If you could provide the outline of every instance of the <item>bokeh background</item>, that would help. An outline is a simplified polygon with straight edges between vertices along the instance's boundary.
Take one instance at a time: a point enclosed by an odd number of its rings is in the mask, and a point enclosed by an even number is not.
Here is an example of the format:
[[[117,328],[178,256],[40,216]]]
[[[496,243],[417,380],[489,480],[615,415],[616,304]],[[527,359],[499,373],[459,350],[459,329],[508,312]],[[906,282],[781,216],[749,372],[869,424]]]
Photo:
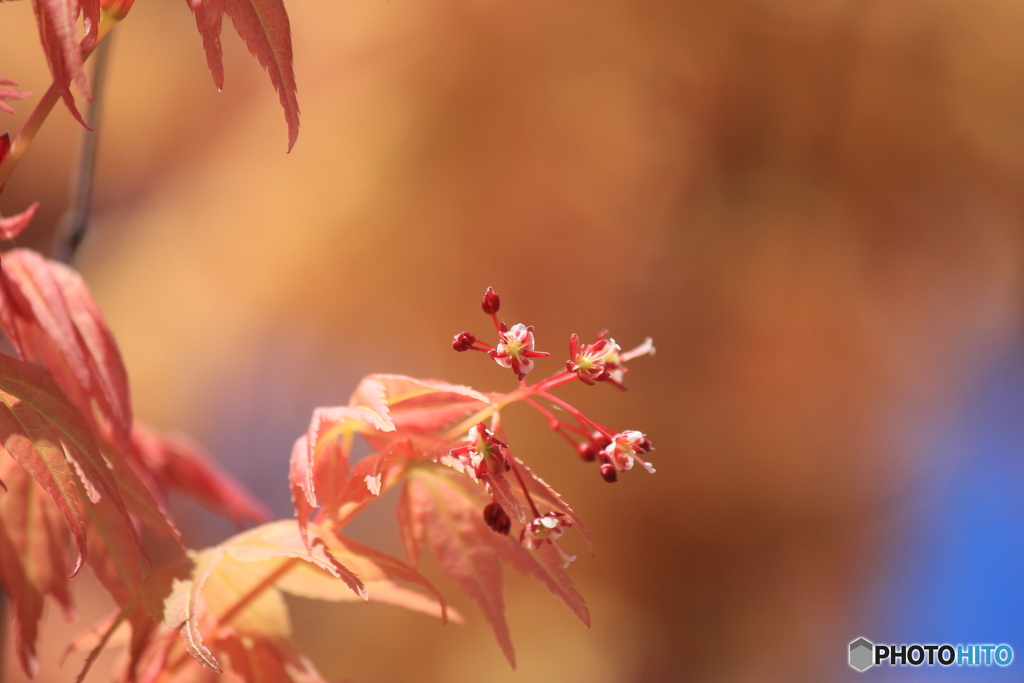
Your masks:
[[[449,338],[461,329],[487,330],[477,302],[488,284],[502,294],[504,318],[537,326],[539,347],[561,356],[572,331],[588,336],[607,326],[625,347],[653,335],[659,354],[632,364],[629,393],[604,386],[569,393],[603,422],[649,433],[657,475],[634,471],[610,488],[526,410],[508,417],[518,449],[587,519],[598,550],[571,569],[594,614],[589,632],[539,586],[509,576],[509,611],[521,669],[510,672],[479,613],[462,600],[469,624],[446,627],[387,606],[293,604],[298,638],[327,678],[338,681],[506,682],[860,681],[846,665],[847,644],[860,635],[876,642],[1006,642],[1024,654],[1024,352],[1021,323],[1024,265],[1024,5],[1008,1],[691,0],[458,0],[289,3],[303,116],[298,145],[287,156],[285,123],[267,78],[226,25],[226,89],[216,93],[186,3],[140,0],[115,37],[102,133],[94,226],[77,261],[122,345],[139,418],[195,435],[282,517],[291,515],[286,479],[288,450],[315,406],[343,404],[359,377],[370,372],[400,372],[499,390],[512,380],[480,355],[452,353]],[[0,199],[4,214],[42,200],[37,221],[18,243],[49,251],[68,193],[80,130],[58,109]],[[0,6],[0,72],[40,95],[49,82],[28,2]],[[79,661],[58,665],[67,638],[106,612],[110,604],[88,577],[77,582],[78,624],[50,610],[40,681],[70,681]],[[876,680],[1019,680],[1022,661],[1005,670],[870,670]],[[179,501],[174,508],[193,545],[214,543],[232,532],[229,525]],[[360,524],[357,536],[385,550],[398,550],[389,509],[383,509]],[[33,102],[0,122],[16,131]],[[22,681],[10,656],[3,680]]]

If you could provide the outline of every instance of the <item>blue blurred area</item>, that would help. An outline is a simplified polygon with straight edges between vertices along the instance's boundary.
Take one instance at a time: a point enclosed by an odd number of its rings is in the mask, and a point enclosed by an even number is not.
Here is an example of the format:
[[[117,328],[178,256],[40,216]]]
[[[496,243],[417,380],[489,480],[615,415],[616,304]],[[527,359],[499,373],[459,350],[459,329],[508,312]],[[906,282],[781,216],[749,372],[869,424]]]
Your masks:
[[[925,436],[924,474],[908,489],[910,516],[892,551],[892,572],[885,583],[870,622],[876,626],[865,636],[877,643],[1007,643],[1014,649],[1014,662],[1006,667],[875,667],[861,674],[861,680],[911,681],[936,680],[1024,680],[1024,352],[1018,350],[1011,357],[998,359],[975,393],[954,416],[930,427],[935,431]]]

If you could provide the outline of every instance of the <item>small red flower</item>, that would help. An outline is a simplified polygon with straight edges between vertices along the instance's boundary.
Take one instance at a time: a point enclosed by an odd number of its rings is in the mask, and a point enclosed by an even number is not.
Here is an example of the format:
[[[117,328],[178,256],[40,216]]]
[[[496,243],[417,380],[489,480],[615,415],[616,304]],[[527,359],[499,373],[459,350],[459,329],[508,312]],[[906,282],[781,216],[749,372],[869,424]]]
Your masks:
[[[506,455],[508,445],[496,438],[492,432],[482,423],[478,423],[471,428],[467,437],[468,444],[452,449],[448,455],[441,458],[439,461],[461,472],[468,472],[477,479],[481,479],[485,476],[499,477],[509,470],[511,466]]]
[[[534,548],[544,541],[555,541],[563,535],[565,530],[572,527],[572,522],[564,513],[552,511],[536,518],[525,527],[521,535],[521,542],[528,548]]]
[[[628,360],[645,355],[654,355],[655,349],[651,338],[647,338],[642,344],[626,352],[622,352],[618,345],[614,344],[605,357],[605,368],[609,375],[608,381],[622,389],[627,389],[623,382],[625,374],[628,370],[625,365]]]
[[[654,474],[655,470],[650,463],[643,460],[639,455],[648,453],[653,450],[653,444],[640,431],[630,430],[616,434],[602,452],[601,456],[602,464],[601,471],[606,480],[612,481],[616,479],[609,479],[610,474],[606,473],[607,465],[611,465],[616,473],[626,471],[633,467],[634,462],[638,462],[649,472]]]
[[[607,380],[612,376],[606,366],[608,357],[617,357],[621,350],[612,338],[600,338],[593,343],[581,347],[578,335],[573,334],[570,339],[570,354],[571,358],[566,365],[568,371],[576,373],[579,379],[589,385],[593,385],[597,382]]]
[[[534,368],[533,358],[549,356],[549,352],[540,352],[534,350],[535,341],[532,326],[526,326],[521,323],[514,325],[510,330],[503,321],[499,329],[499,342],[496,348],[489,352],[490,357],[503,367],[511,368],[521,381]]]
[[[578,335],[573,334],[570,339],[570,359],[566,365],[568,371],[576,373],[579,379],[590,386],[601,381],[609,381],[622,389],[626,388],[623,382],[626,371],[625,362],[633,358],[647,354],[653,355],[655,351],[650,337],[641,345],[627,352],[623,352],[620,346],[605,331],[599,334],[593,344],[581,345]]]

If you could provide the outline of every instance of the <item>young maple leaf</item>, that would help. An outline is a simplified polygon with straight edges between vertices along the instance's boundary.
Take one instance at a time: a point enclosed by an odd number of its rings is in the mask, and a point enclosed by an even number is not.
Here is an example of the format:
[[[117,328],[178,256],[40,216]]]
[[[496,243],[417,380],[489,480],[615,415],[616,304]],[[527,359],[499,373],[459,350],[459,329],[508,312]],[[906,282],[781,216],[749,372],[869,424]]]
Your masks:
[[[91,423],[97,435],[114,445],[125,455],[131,452],[132,411],[126,371],[118,347],[106,322],[79,275],[70,268],[27,249],[17,249],[4,253],[0,265],[0,327],[23,358],[47,368],[68,397]]]
[[[515,668],[515,655],[506,619],[503,593],[502,562],[508,563],[521,573],[539,580],[558,596],[583,623],[589,625],[589,614],[584,602],[565,573],[560,556],[551,544],[542,544],[530,551],[515,540],[492,529],[484,520],[483,511],[490,501],[468,476],[449,469],[436,467],[417,467],[410,475],[403,491],[398,513],[400,530],[411,565],[415,566],[424,545],[431,549],[442,569],[480,608],[491,625],[500,646],[510,664]]]
[[[20,213],[11,217],[0,216],[0,239],[14,239],[29,225],[39,206],[38,201]],[[27,97],[29,93],[22,93],[8,89],[0,88],[0,111],[15,113],[12,109],[4,103],[3,99],[17,99],[21,97]],[[10,152],[11,144],[9,133],[5,132],[0,137],[0,165]],[[10,81],[0,78],[0,84],[14,84]]]
[[[237,32],[268,74],[283,107],[289,133],[288,151],[292,149],[296,141],[299,127],[299,108],[297,100],[297,88],[293,67],[293,55],[289,19],[282,0],[189,0],[189,4],[195,16],[197,27],[201,35],[208,65],[216,87],[222,90],[224,77],[221,42],[222,15],[226,13],[230,17]]]
[[[77,108],[71,86],[73,81],[87,101],[92,99],[91,90],[84,71],[83,50],[76,36],[76,23],[80,12],[85,16],[86,36],[83,44],[86,49],[94,43],[98,33],[100,13],[100,0],[32,0],[44,52],[55,82],[68,109],[83,127],[88,127]]]
[[[0,553],[0,576],[18,614],[19,656],[26,673],[35,670],[34,650],[35,626],[42,594],[54,594],[62,604],[68,604],[63,584],[46,577],[77,572],[87,557],[86,529],[96,505],[109,506],[112,510],[103,529],[123,541],[133,558],[142,547],[122,496],[122,489],[109,467],[83,418],[42,368],[0,353],[0,442],[3,450],[18,463],[12,471],[12,460],[1,455],[11,485],[2,496],[2,514],[7,540],[5,552]],[[38,524],[32,528],[39,536],[21,540],[12,526],[18,520]],[[62,558],[68,535],[77,549],[77,559],[69,569]],[[48,498],[44,509],[39,503]],[[37,517],[45,513],[45,522]],[[63,523],[55,514],[63,515]]]
[[[25,361],[0,354],[0,439],[5,450],[36,480],[40,491],[30,495],[8,495],[4,503],[10,512],[16,506],[29,507],[40,492],[45,491],[63,515],[77,551],[75,573],[85,560],[119,605],[128,602],[143,582],[142,551],[135,525],[136,520],[174,539],[181,547],[181,538],[170,519],[153,475],[134,457],[131,439],[131,412],[126,375],[117,346],[95,303],[75,271],[26,250],[12,250],[0,262],[0,327]],[[19,592],[16,569],[0,567],[5,589],[13,595]],[[34,662],[23,655],[22,665],[28,672]],[[3,565],[13,562],[10,555],[0,558]],[[24,630],[24,639],[34,636],[34,630]]]
[[[45,596],[52,595],[70,618],[74,614],[68,587],[68,575],[71,568],[67,566],[66,550],[70,542],[69,528],[62,518],[63,514],[51,496],[42,489],[26,471],[10,458],[2,457],[0,461],[0,476],[6,484],[6,491],[0,494],[0,577],[11,598],[15,628],[15,648],[23,670],[32,677],[38,669],[35,646]]]
[[[139,670],[147,672],[146,681],[203,680],[204,671],[229,670],[244,681],[280,681],[319,680],[312,665],[296,653],[291,637],[291,625],[282,593],[329,601],[376,600],[445,618],[447,609],[438,592],[422,576],[402,562],[336,534],[331,529],[314,523],[309,530],[312,541],[307,548],[294,520],[264,525],[236,536],[215,547],[196,553],[188,575],[172,574],[157,577],[158,586],[148,586],[150,595],[163,595],[162,626],[151,628],[148,642],[133,655],[125,670],[126,679]],[[101,646],[108,641],[128,611],[123,609],[120,616],[92,629],[75,647]],[[253,657],[263,664],[252,669]],[[140,614],[138,604],[127,607]],[[421,590],[412,590],[402,584],[410,584]]]
[[[378,496],[383,488],[382,478],[390,466],[388,458],[398,444],[416,444],[418,451],[434,457],[447,452],[447,441],[437,434],[455,422],[489,405],[488,397],[467,387],[450,384],[435,380],[421,380],[398,375],[372,375],[365,378],[354,391],[348,406],[316,409],[306,434],[297,441],[293,449],[290,464],[290,480],[297,517],[302,528],[322,500],[326,509],[337,511],[346,503],[350,511],[366,502],[365,492]],[[350,478],[348,456],[355,434],[362,434],[382,456],[359,466],[362,472]]]
[[[35,202],[24,211],[11,217],[0,216],[0,239],[14,239],[29,225],[39,207],[39,203]],[[0,146],[2,146],[2,139],[0,139]]]
[[[0,87],[0,111],[12,114],[16,112],[5,101],[19,100],[28,98],[32,95],[26,92],[14,89],[15,88]],[[0,77],[0,86],[17,86],[16,82]],[[0,151],[0,161],[1,162],[6,155],[4,151]],[[9,147],[9,136],[8,138],[8,149]]]
[[[52,497],[66,518],[78,550],[77,571],[86,556],[84,524],[76,493],[80,486],[92,503],[109,496],[121,513],[131,534],[136,537],[122,494],[122,490],[79,411],[70,404],[45,370],[33,364],[0,354],[0,437],[4,450],[18,461]]]

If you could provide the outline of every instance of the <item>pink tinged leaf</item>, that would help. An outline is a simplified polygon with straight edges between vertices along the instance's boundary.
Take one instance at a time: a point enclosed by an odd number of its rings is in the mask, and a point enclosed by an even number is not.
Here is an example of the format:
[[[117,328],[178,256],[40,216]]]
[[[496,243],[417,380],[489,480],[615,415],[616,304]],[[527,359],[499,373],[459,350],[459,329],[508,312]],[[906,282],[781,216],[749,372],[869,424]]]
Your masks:
[[[350,406],[354,408],[365,408],[380,416],[380,421],[375,426],[382,431],[394,431],[395,427],[389,416],[389,403],[387,393],[387,388],[378,376],[371,375],[363,379],[357,386],[350,399]]]
[[[224,550],[218,546],[202,552],[198,555],[191,577],[185,580],[175,580],[172,585],[172,589],[164,604],[164,622],[170,628],[179,632],[186,649],[190,655],[208,669],[221,673],[221,667],[216,659],[204,643],[199,625],[199,614],[202,604],[202,589],[224,555]]]
[[[140,577],[123,600],[115,594],[120,610],[92,627],[73,641],[64,655],[89,648],[90,652],[76,679],[76,683],[81,683],[103,649],[109,645],[128,645],[130,658],[125,672],[128,680],[137,680],[135,673],[143,651],[161,639],[154,637],[158,626],[164,617],[165,605],[177,580],[187,579],[194,567],[191,561],[183,557],[153,572],[143,582]],[[170,643],[176,638],[176,631],[165,631],[163,639]]]
[[[8,336],[13,332],[21,355],[48,368],[67,395],[87,418],[92,418],[99,434],[111,437],[124,456],[131,452],[132,411],[127,375],[119,349],[101,312],[78,274],[63,264],[48,260],[31,250],[17,249],[5,254],[2,264],[3,284],[16,313],[11,320],[0,319]],[[102,420],[96,420],[92,402],[98,405]]]
[[[414,515],[410,495],[409,487],[407,483],[402,489],[396,511],[400,535],[409,565],[414,567],[418,565],[422,549],[422,541],[426,534],[420,515]]]
[[[280,642],[265,638],[232,635],[220,640],[218,645],[226,657],[230,668],[240,679],[249,683],[325,683],[311,662],[297,651],[290,641]]]
[[[224,10],[232,20],[235,28],[252,53],[267,72],[283,106],[289,131],[289,152],[294,145],[297,138],[299,126],[299,108],[296,96],[297,89],[292,63],[293,59],[289,20],[282,0],[224,0]]]
[[[590,627],[590,616],[584,600],[576,590],[564,569],[562,559],[551,543],[542,543],[532,550],[525,549],[518,540],[501,534],[493,533],[486,537],[491,545],[501,557],[523,575],[538,580],[565,603],[572,613],[586,626]]]
[[[314,465],[313,478],[316,490],[323,499],[329,503],[333,502],[340,496],[346,485],[349,475],[349,451],[351,438],[344,435],[338,435],[337,437],[324,439],[320,443],[316,461]]]
[[[394,431],[385,411],[383,415],[365,407],[337,406],[339,407],[323,407],[315,409],[304,440],[306,449],[305,463],[298,466],[303,478],[301,486],[309,504],[313,507],[318,507],[313,476],[317,450],[323,446],[322,442],[369,428],[384,431]],[[340,453],[330,453],[329,458]]]
[[[515,668],[515,655],[505,615],[501,561],[482,534],[494,534],[482,522],[480,509],[445,475],[418,469],[410,478],[408,483],[410,513],[419,520],[423,536],[418,542],[429,546],[446,574],[478,605],[491,625],[501,648],[511,666]]]
[[[10,597],[15,624],[16,647],[21,665],[27,674],[33,675],[37,668],[35,649],[38,623],[42,615],[44,597],[51,594],[61,605],[68,618],[73,618],[74,612],[68,588],[66,552],[69,534],[61,513],[51,498],[43,491],[29,474],[11,459],[5,457],[0,465],[0,472],[8,484],[9,491],[0,497],[0,579]]]
[[[531,494],[541,507],[551,511],[563,513],[573,522],[573,526],[581,535],[593,556],[593,545],[585,526],[572,508],[542,479],[538,476],[521,460],[514,458],[517,467],[524,476],[525,483]]]
[[[98,648],[108,645],[114,646],[127,644],[129,638],[128,627],[121,612],[114,612],[77,635],[69,644],[61,660],[62,666],[69,655],[80,652],[94,651]]]
[[[352,405],[366,405],[370,407],[383,403],[390,406],[421,396],[437,394],[451,394],[486,404],[488,400],[487,396],[469,387],[447,383],[439,380],[419,379],[401,375],[376,374],[365,377],[353,394]]]
[[[447,606],[440,592],[416,570],[395,558],[361,544],[350,538],[332,534],[328,529],[322,529],[319,536],[325,539],[334,554],[356,570],[364,579],[380,581],[400,581],[417,585],[432,595],[440,607],[440,615],[443,622],[447,623]]]
[[[363,380],[352,395],[350,405],[365,407],[386,416],[390,429],[412,430],[422,433],[433,433],[451,425],[455,421],[487,406],[490,402],[486,396],[468,387],[450,384],[436,380],[422,380],[399,375],[370,375]]]
[[[85,31],[85,35],[82,42],[82,49],[88,50],[95,45],[98,35],[100,21],[101,5],[100,0],[81,0],[81,7],[84,23]]]
[[[12,217],[6,217],[0,216],[0,238],[5,239],[14,239],[29,225],[35,214],[39,206],[38,202],[34,203],[24,211]],[[2,157],[2,151],[0,151],[0,157]]]
[[[313,460],[310,451],[307,447],[307,437],[303,436],[298,438],[293,446],[290,462],[289,480],[299,529],[304,544],[308,544],[307,531],[310,516],[318,504],[316,499],[315,488],[312,474],[313,466]]]
[[[55,262],[42,260],[52,272],[67,305],[67,309],[84,348],[93,394],[113,424],[115,434],[123,451],[130,443],[130,433],[133,417],[126,370],[117,344],[101,312],[78,273],[71,269]]]
[[[10,88],[0,88],[0,111],[12,114],[16,113],[14,109],[7,105],[5,101],[19,100],[28,98],[32,94]],[[7,150],[4,149],[2,141],[0,143],[0,162],[1,164],[10,146],[9,140],[9,136],[6,132],[3,137],[7,138]],[[6,79],[0,78],[0,85],[16,85],[16,83]]]
[[[266,521],[270,514],[266,506],[251,495],[243,486],[217,467],[202,448],[184,437],[159,434],[136,423],[132,431],[132,441],[135,452],[160,487],[180,491],[212,510],[231,518],[240,528],[243,520],[259,523]]]
[[[416,454],[403,441],[392,444],[384,453],[373,454],[359,461],[352,469],[351,474],[337,499],[324,509],[324,514],[331,513],[337,528],[341,529],[357,514],[359,510],[379,495],[381,490],[389,488],[401,474],[403,463]]]
[[[46,365],[73,401],[80,392],[79,387],[89,384],[88,369],[69,310],[58,285],[43,257],[29,250],[15,249],[5,254],[1,263],[4,279],[3,284],[22,320],[23,327],[36,327],[43,337],[28,345],[28,334],[23,335],[23,347],[18,349],[24,358]],[[83,398],[75,402],[84,403]]]
[[[421,613],[444,620],[447,612],[447,619],[459,624],[465,623],[462,615],[453,608],[447,607],[439,599],[405,587],[389,579],[375,578],[367,578],[366,574],[361,574],[369,594],[370,603],[385,603]],[[300,564],[279,580],[275,586],[278,590],[303,598],[336,602],[346,602],[360,599],[329,574],[307,564]]]
[[[80,570],[86,556],[86,543],[85,520],[79,507],[74,474],[58,439],[43,417],[12,396],[0,390],[0,439],[4,447],[53,499],[65,517],[75,542],[77,557],[72,576]]]
[[[80,7],[75,0],[33,0],[33,6],[39,27],[43,48],[55,82],[60,85],[62,98],[75,119],[84,127],[88,127],[77,108],[70,87],[73,80],[85,98],[91,100],[92,96],[84,71],[82,53],[75,35],[75,26]]]
[[[499,503],[505,512],[524,525],[528,522],[527,515],[527,510],[516,495],[506,475],[495,477],[488,475],[484,479],[487,491],[491,494],[495,501]]]
[[[319,537],[314,537],[308,548],[302,538],[297,523],[289,520],[267,524],[237,535],[221,546],[233,558],[243,562],[262,562],[275,558],[286,557],[306,561],[327,571],[347,584],[351,590],[365,601],[369,598],[366,589],[359,577],[333,556],[328,545]]]
[[[88,520],[87,531],[90,543],[88,562],[95,576],[119,606],[124,606],[132,600],[144,580],[144,569],[141,557],[135,550],[133,540],[128,534],[124,533],[123,520],[113,503],[103,497],[97,504],[85,507]]]
[[[142,465],[135,461],[129,461],[122,458],[112,457],[110,465],[115,484],[124,497],[127,507],[140,521],[165,537],[171,537],[183,551],[185,548],[184,542],[179,531],[171,520],[170,514],[156,483]]]
[[[216,87],[220,92],[223,88],[224,76],[221,41],[222,17],[224,11],[223,0],[190,0],[189,5],[195,17],[197,26],[202,39],[208,65]]]
[[[67,453],[81,468],[84,475],[103,496],[110,498],[121,514],[130,535],[135,539],[137,548],[145,557],[145,552],[120,493],[119,482],[116,482],[80,413],[67,399],[47,372],[36,365],[0,353],[0,391],[18,401],[20,405],[41,417]],[[8,426],[14,425],[8,420]]]

